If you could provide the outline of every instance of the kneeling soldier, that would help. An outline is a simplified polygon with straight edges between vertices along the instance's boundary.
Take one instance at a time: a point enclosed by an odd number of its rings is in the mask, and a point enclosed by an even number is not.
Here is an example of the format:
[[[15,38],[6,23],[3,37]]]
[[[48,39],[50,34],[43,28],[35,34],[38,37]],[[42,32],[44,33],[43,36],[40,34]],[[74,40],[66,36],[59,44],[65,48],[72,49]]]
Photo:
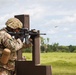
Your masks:
[[[12,31],[13,32],[19,32],[19,31],[23,26],[23,25],[19,19],[15,18],[11,18],[7,20],[6,25],[7,27],[0,30],[0,75],[13,75],[11,74],[15,75],[13,74],[15,70],[15,61],[17,58],[16,51],[22,48],[23,46],[23,45],[22,41],[18,38],[19,39],[12,38],[12,36],[6,32]]]

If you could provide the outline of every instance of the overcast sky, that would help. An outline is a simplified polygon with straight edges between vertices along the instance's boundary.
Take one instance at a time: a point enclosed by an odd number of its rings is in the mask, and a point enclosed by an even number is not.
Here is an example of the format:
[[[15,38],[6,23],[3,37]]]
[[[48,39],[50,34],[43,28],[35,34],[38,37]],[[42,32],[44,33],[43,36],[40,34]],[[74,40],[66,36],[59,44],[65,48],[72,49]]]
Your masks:
[[[5,22],[6,22],[8,18],[14,17],[14,15],[29,14],[30,16],[30,21],[31,29],[35,29],[40,30],[40,32],[48,34],[42,37],[49,38],[50,40],[49,44],[50,43],[51,44],[55,43],[55,42],[60,44],[61,45],[76,45],[76,0],[0,0],[0,28],[5,27]]]

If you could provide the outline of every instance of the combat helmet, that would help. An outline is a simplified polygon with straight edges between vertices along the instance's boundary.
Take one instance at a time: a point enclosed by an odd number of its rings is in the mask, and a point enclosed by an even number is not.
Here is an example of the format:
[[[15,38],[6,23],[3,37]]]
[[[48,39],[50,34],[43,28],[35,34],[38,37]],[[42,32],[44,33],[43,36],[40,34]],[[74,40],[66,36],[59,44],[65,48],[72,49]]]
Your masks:
[[[6,23],[5,22],[6,26],[7,26],[13,29],[22,28],[23,26],[22,22],[18,19],[16,18],[12,18],[8,19]]]

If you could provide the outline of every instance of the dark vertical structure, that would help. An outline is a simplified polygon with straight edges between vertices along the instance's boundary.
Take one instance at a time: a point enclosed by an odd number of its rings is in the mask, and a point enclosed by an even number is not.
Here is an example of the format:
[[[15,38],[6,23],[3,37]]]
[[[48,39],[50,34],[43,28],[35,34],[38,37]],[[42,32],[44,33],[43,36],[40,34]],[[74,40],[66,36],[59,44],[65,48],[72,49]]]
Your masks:
[[[16,75],[32,75],[30,74],[35,75],[52,75],[51,68],[51,66],[47,66],[37,65],[40,64],[40,35],[30,35],[33,41],[32,44],[33,44],[32,49],[32,61],[16,61]],[[29,20],[29,15],[16,15],[15,17],[19,19],[23,24],[23,28],[27,28],[30,29]],[[22,50],[18,51],[18,60],[21,60],[22,58],[22,51],[20,51]],[[39,31],[36,32],[41,33]]]
[[[15,17],[19,19],[23,24],[23,28],[25,28],[29,29],[30,28],[29,25],[29,15],[16,15]],[[18,51],[18,55],[17,59],[20,60],[22,59],[22,51],[20,50]]]
[[[32,37],[33,41],[32,54],[32,60],[34,64],[40,64],[40,35],[32,36],[31,34],[31,39]],[[37,31],[38,33],[40,32],[38,31]]]
[[[15,17],[19,19],[23,24],[23,28],[27,28],[30,29],[29,19],[29,15],[16,15]]]

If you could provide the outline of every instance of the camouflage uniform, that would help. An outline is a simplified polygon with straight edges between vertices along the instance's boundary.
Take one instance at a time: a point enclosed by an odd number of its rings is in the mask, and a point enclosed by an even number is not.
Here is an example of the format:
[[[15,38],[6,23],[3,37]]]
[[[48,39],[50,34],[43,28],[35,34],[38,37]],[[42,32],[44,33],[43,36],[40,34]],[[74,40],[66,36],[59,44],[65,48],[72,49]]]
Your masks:
[[[0,30],[0,59],[1,59],[2,51],[6,48],[8,48],[11,51],[11,54],[9,60],[7,64],[3,64],[0,62],[0,75],[11,75],[11,72],[14,71],[15,68],[15,60],[17,59],[16,51],[22,48],[23,45],[22,41],[20,39],[15,39],[11,37],[11,35],[7,33],[7,31],[6,28]],[[15,29],[18,28],[18,26],[21,27],[22,25],[20,25],[21,26],[17,25],[17,27],[15,27],[16,26],[16,22],[18,24],[17,22],[20,21],[16,19],[15,21],[15,18],[14,19],[13,18],[11,18],[11,21],[9,20],[6,23],[6,25],[12,28],[13,27],[13,29]],[[18,23],[20,24],[21,22]],[[11,22],[12,21],[12,22]],[[15,23],[14,22],[15,22]],[[13,23],[13,24],[12,24]],[[14,25],[14,26],[13,25]]]

